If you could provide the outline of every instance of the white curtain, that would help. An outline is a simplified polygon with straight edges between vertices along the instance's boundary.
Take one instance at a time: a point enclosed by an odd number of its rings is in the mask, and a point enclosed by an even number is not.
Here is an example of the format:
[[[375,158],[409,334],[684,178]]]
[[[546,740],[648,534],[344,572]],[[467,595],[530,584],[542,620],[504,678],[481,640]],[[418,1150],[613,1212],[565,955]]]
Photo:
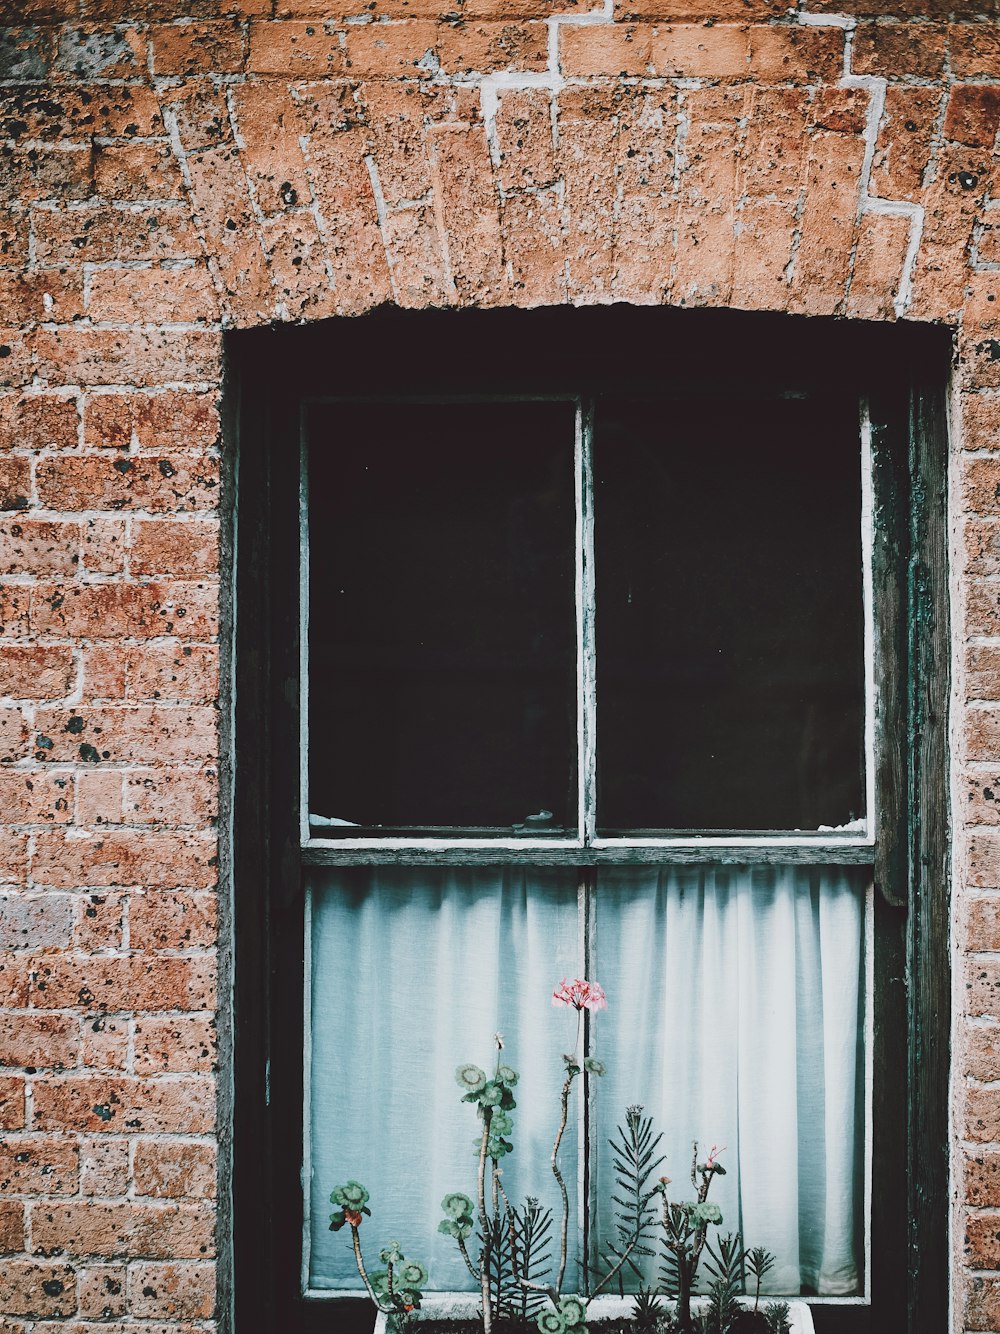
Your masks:
[[[602,868],[592,902],[590,974],[606,988],[609,1007],[592,1021],[592,1051],[608,1066],[604,1079],[595,1079],[591,1159],[598,1206],[591,1246],[614,1233],[607,1203],[613,1182],[607,1142],[627,1105],[641,1103],[661,1130],[672,1199],[690,1199],[691,1143],[726,1145],[711,1196],[723,1210],[724,1226],[777,1253],[771,1292],[855,1293],[861,1240],[863,939],[865,874],[842,868]],[[511,1155],[503,1161],[505,1189],[514,1201],[531,1194],[555,1209],[559,1200],[549,1166],[565,1052],[575,1043],[574,1016],[550,1005],[551,989],[562,978],[584,975],[584,934],[575,872],[541,870],[386,868],[311,871],[306,1076],[309,1092],[306,1231],[309,1287],[328,1290],[359,1286],[347,1233],[328,1231],[331,1188],[353,1177],[368,1187],[374,1217],[362,1229],[370,1265],[390,1238],[428,1266],[432,1290],[472,1287],[453,1241],[437,1232],[442,1196],[458,1189],[474,1197],[476,1117],[453,1079],[455,1067],[470,1060],[491,1072],[496,1030],[505,1038],[504,1060],[520,1072]],[[572,1117],[560,1156],[572,1200],[571,1238],[576,1238],[577,1119]],[[574,1248],[568,1275],[580,1272]]]

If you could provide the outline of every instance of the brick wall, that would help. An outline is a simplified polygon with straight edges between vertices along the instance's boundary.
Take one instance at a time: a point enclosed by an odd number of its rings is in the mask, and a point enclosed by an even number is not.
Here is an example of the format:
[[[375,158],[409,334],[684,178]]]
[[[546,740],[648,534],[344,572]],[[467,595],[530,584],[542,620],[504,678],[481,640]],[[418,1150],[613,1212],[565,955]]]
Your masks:
[[[956,786],[955,1329],[1000,1331],[1000,583],[1000,207],[993,208],[1000,99],[1000,25],[996,0],[803,0],[609,0],[606,11],[579,0],[369,0],[333,17],[329,0],[0,0],[0,245],[0,1076],[0,1329],[153,1331],[211,1328],[215,1310],[216,829],[219,404],[223,328],[358,313],[385,301],[414,307],[634,301],[945,322],[958,327],[954,460]]]

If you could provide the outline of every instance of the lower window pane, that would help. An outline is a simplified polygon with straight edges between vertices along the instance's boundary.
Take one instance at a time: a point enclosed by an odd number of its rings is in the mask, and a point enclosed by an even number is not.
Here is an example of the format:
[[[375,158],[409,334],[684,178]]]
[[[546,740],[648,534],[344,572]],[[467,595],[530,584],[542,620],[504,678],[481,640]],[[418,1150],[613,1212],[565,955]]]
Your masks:
[[[390,1238],[429,1269],[428,1291],[474,1288],[453,1239],[437,1232],[443,1196],[456,1190],[475,1198],[477,1116],[454,1079],[456,1067],[469,1061],[493,1073],[497,1028],[505,1037],[503,1060],[519,1072],[510,1153],[502,1162],[504,1187],[513,1204],[535,1195],[559,1217],[559,1194],[549,1166],[566,1053],[574,1050],[576,1015],[550,1005],[554,984],[589,972],[607,991],[608,1007],[590,1019],[590,1050],[608,1069],[593,1080],[589,1152],[583,1147],[578,1084],[560,1154],[570,1202],[567,1292],[582,1288],[578,1190],[588,1156],[596,1206],[590,1221],[591,1262],[615,1235],[610,1138],[629,1105],[642,1104],[661,1132],[671,1200],[689,1200],[692,1147],[726,1146],[709,1198],[721,1207],[724,1225],[778,1257],[766,1289],[784,1294],[853,1295],[863,1286],[864,930],[868,872],[862,868],[718,867],[604,868],[581,895],[577,872],[535,869],[328,869],[309,872],[307,1076],[307,1286],[313,1290],[358,1289],[349,1231],[330,1232],[330,1190],[351,1178],[366,1185],[373,1214],[361,1230],[370,1269]]]
[[[362,1229],[368,1264],[379,1269],[378,1252],[392,1238],[429,1269],[429,1289],[458,1290],[474,1287],[453,1239],[437,1232],[443,1196],[460,1191],[474,1199],[477,1161],[474,1145],[481,1123],[455,1081],[456,1066],[470,1062],[493,1074],[496,1030],[505,1036],[504,1059],[520,1073],[512,1136],[516,1151],[504,1160],[503,1183],[513,1203],[554,1185],[548,1165],[563,1069],[561,1053],[572,1046],[574,1028],[566,1014],[555,1024],[550,998],[554,980],[577,973],[580,936],[576,872],[535,870],[386,868],[317,871],[311,874],[311,1036],[306,1033],[311,1089],[309,1124],[309,1287],[319,1289],[360,1287],[348,1230],[330,1232],[330,1190],[352,1178],[370,1190],[373,1216]],[[576,1236],[575,1166],[579,1153],[575,1121],[570,1123],[562,1151],[572,1203],[571,1235]]]
[[[865,891],[871,872],[860,868],[696,867],[607,869],[598,878],[595,973],[608,992],[608,1011],[597,1018],[595,1047],[609,1069],[596,1088],[595,1196],[599,1202],[595,1240],[611,1234],[612,1170],[607,1142],[609,1127],[622,1119],[625,1105],[643,1103],[662,1132],[663,1173],[673,1178],[667,1193],[674,1201],[691,1200],[692,1141],[698,1140],[700,1162],[716,1143],[727,1175],[714,1178],[709,1199],[721,1206],[724,1231],[740,1231],[747,1246],[764,1245],[777,1256],[767,1289],[782,1294],[854,1295],[863,1281],[863,995]]]

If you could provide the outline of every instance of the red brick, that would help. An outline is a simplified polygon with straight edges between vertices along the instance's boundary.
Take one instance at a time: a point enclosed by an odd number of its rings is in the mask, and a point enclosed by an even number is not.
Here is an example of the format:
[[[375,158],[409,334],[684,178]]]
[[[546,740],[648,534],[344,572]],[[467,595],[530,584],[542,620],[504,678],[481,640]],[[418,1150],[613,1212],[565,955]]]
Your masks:
[[[65,949],[70,945],[72,934],[73,906],[71,898],[65,895],[0,892],[0,947],[6,950],[33,949]]]
[[[977,582],[969,584],[966,594],[966,632],[970,634],[988,636],[1000,633],[1000,588],[992,584],[982,584]],[[972,697],[987,699],[995,697],[992,688],[985,689],[977,688]]]
[[[206,81],[197,80],[163,92],[163,105],[173,114],[184,149],[187,153],[199,152],[206,148],[231,143],[233,138],[228,106],[223,91]]]
[[[990,833],[972,833],[967,838],[967,875],[969,884],[978,888],[1000,888],[1000,838]]]
[[[0,709],[0,762],[15,762],[26,757],[28,747],[29,731],[27,721],[24,715],[18,708]]]
[[[962,1052],[963,1058],[961,1066],[963,1073],[972,1078],[984,1082],[992,1082],[1000,1077],[1000,1025],[993,1022],[985,1022],[975,1025],[966,1025]]]
[[[965,1287],[965,1308],[963,1322],[963,1328],[971,1331],[984,1332],[995,1330],[1000,1324],[1000,1283],[993,1279],[972,1275]]]
[[[123,707],[81,707],[65,709],[38,708],[35,713],[35,727],[53,742],[43,753],[52,762],[87,760],[91,762],[108,761],[115,763],[156,760],[162,762],[198,763],[213,758],[217,750],[218,713],[215,709],[202,706],[127,705]]]
[[[25,326],[41,320],[64,322],[84,318],[84,282],[82,272],[64,269],[44,268],[25,273],[0,270],[0,309],[10,323]]]
[[[44,200],[59,202],[86,199],[93,191],[94,153],[92,146],[88,144],[46,149],[14,147],[8,144],[0,148],[0,200],[32,203]]]
[[[182,456],[162,456],[156,459],[130,457],[81,457],[59,455],[39,461],[36,477],[40,503],[49,508],[61,510],[138,509],[154,512],[214,508],[217,502],[218,466],[214,459],[202,459],[193,464]]]
[[[83,1256],[153,1258],[202,1258],[213,1254],[213,1216],[210,1208],[197,1204],[171,1204],[137,1201],[108,1202],[96,1200],[35,1206],[32,1213],[32,1245],[35,1253],[53,1255],[64,1253]]]
[[[84,1317],[92,1317],[108,1319],[121,1315],[125,1312],[127,1291],[127,1268],[121,1264],[94,1264],[83,1266],[77,1266],[79,1314]]]
[[[100,950],[119,949],[124,945],[124,913],[127,897],[119,894],[109,893],[77,895],[77,909],[72,941],[72,946],[74,950],[95,952]]]
[[[218,1041],[215,1024],[211,1018],[201,1015],[140,1017],[135,1022],[135,1073],[140,1076],[164,1073],[210,1073],[216,1068]]]
[[[129,1179],[129,1143],[126,1137],[105,1135],[83,1141],[81,1149],[81,1194],[86,1197],[115,1197],[127,1194]]]
[[[75,800],[74,811],[75,823],[82,826],[95,826],[101,824],[117,824],[122,822],[122,776],[120,772],[98,772],[79,772],[75,778]]]
[[[134,206],[112,207],[102,204],[78,208],[35,211],[36,256],[43,263],[174,260],[198,257],[199,252],[197,239],[187,208],[158,205],[139,208]]]
[[[80,1047],[79,1020],[69,1016],[39,1013],[0,1012],[0,1066],[15,1067],[58,1068],[71,1067],[77,1064]]]
[[[833,82],[843,73],[844,35],[840,29],[791,25],[753,25],[750,30],[749,74],[765,83],[802,83]]]
[[[0,511],[16,511],[26,509],[30,503],[31,487],[29,459],[20,457],[0,458]]]
[[[954,23],[947,28],[951,74],[957,79],[964,79],[982,77],[993,78],[1000,75],[1000,31],[995,23]]]
[[[0,1313],[26,1316],[31,1318],[72,1315],[77,1310],[75,1269],[68,1265],[47,1265],[28,1260],[7,1259],[4,1263],[4,1282],[0,1287]]]
[[[219,317],[218,303],[210,274],[203,265],[189,265],[184,267],[103,269],[94,271],[89,278],[87,311],[91,319],[100,322],[149,323],[187,323],[213,321]]]
[[[189,77],[193,75],[241,73],[243,64],[243,40],[240,26],[230,19],[215,21],[154,26],[151,32],[154,72],[158,75]]]
[[[852,50],[852,73],[897,79],[909,76],[930,80],[940,78],[944,65],[947,29],[943,26],[922,24],[918,25],[891,23],[861,23],[855,31]]]
[[[975,147],[992,148],[1000,120],[1000,88],[990,85],[959,85],[953,87],[950,95],[943,132],[946,139]]]
[[[31,628],[39,634],[116,639],[121,637],[144,638],[168,634],[189,640],[214,636],[217,626],[217,589],[209,583],[177,580],[138,584],[112,583],[82,586],[66,584],[36,586],[31,593]]]
[[[21,1202],[0,1200],[0,1255],[8,1255],[24,1251],[24,1206]],[[0,1115],[2,1115],[2,1095],[0,1095]]]
[[[32,1136],[19,1136],[0,1140],[0,1194],[20,1195],[35,1194],[46,1196],[75,1195],[79,1184],[79,1150],[77,1145],[62,1140]]]
[[[71,781],[68,775],[46,774],[42,772],[17,772],[0,770],[0,806],[7,822],[15,824],[38,824],[67,823],[71,818]],[[4,660],[0,651],[0,664]]]
[[[211,520],[184,521],[159,520],[152,522],[141,521],[134,525],[130,564],[133,574],[142,575],[176,574],[183,575],[216,573],[219,567],[219,533],[217,521]]]
[[[123,574],[126,566],[128,527],[125,519],[90,519],[83,520],[81,527],[81,549],[82,569],[89,573]]]
[[[118,1134],[129,1133],[205,1133],[213,1127],[215,1099],[213,1080],[204,1076],[174,1076],[152,1079],[137,1079],[115,1074],[50,1077],[34,1084],[34,1127],[41,1130],[70,1130]]]
[[[58,888],[121,886],[174,887],[179,883],[197,888],[213,886],[216,879],[216,841],[213,835],[177,834],[104,829],[67,839],[61,832],[45,831],[36,835],[36,850],[32,865],[32,874],[38,883]]]
[[[21,518],[0,520],[0,574],[20,574],[29,569],[37,575],[74,575],[79,564],[80,542],[80,528],[78,524]],[[55,674],[44,665],[48,654],[53,665],[64,662],[72,669],[72,661],[69,650],[52,647],[18,648],[20,659],[15,656],[9,659],[14,680],[19,679],[18,660],[30,671],[32,653],[42,675],[53,682],[61,678],[59,667],[55,666]],[[32,697],[34,688],[29,679],[22,682],[28,691],[27,697]],[[14,695],[17,691],[1,691]],[[65,654],[65,659],[60,659],[58,654]],[[60,695],[66,691],[52,691]]]
[[[170,1198],[214,1199],[216,1192],[216,1160],[214,1148],[209,1144],[139,1140],[136,1144],[134,1160],[135,1191],[137,1195]]]
[[[23,885],[27,878],[28,833],[22,832],[13,832],[0,827],[0,883],[18,885]],[[4,990],[2,976],[0,979],[0,999]],[[0,961],[0,970],[4,967]]]
[[[127,656],[128,695],[133,700],[161,700],[196,703],[206,703],[217,699],[219,692],[218,650],[214,646],[185,644],[181,645],[151,645],[130,647]]]
[[[21,1130],[25,1125],[25,1082],[23,1077],[11,1076],[0,1076],[0,1130]],[[4,1251],[5,1228],[9,1225],[11,1215],[9,1206],[0,1201],[0,1254]],[[18,1244],[16,1249],[20,1250],[22,1245]]]
[[[16,395],[0,398],[0,449],[16,449],[71,448],[77,447],[79,415],[76,398],[60,395],[33,393],[25,396]]]
[[[81,1062],[87,1069],[108,1072],[121,1072],[127,1068],[129,1057],[129,1024],[127,1019],[113,1016],[101,1016],[96,1018],[87,1018],[83,1023],[81,1033]],[[127,1150],[125,1163],[127,1176]],[[105,948],[114,942],[109,941]]]
[[[195,894],[179,892],[151,893],[133,896],[130,908],[130,938],[132,947],[144,950],[183,950],[193,948],[209,948],[217,942],[217,902],[213,894]]]
[[[126,201],[161,199],[182,200],[184,195],[183,183],[179,167],[168,144],[144,144],[128,145],[102,144],[96,147],[93,166],[94,178],[94,192],[107,200]]]
[[[443,73],[453,75],[471,72],[491,72],[511,70],[542,71],[548,67],[548,26],[542,22],[468,23],[438,26],[434,49]],[[392,41],[387,42],[383,51],[377,24],[368,29],[352,28],[347,29],[348,50],[353,68],[361,63],[375,78],[382,74],[382,58],[384,54],[388,78],[396,72],[390,53],[393,49]],[[414,48],[410,47],[410,73],[423,73],[419,67],[414,68],[412,57]],[[400,52],[400,70],[405,67],[405,56]]]
[[[328,29],[321,21],[276,21],[251,23],[247,64],[248,72],[302,78],[319,78],[346,73],[347,63],[340,32]]]
[[[141,1263],[129,1268],[130,1311],[134,1316],[153,1319],[209,1319],[214,1315],[216,1283],[214,1264]]]
[[[35,958],[32,1003],[35,1007],[57,1009],[79,1006],[94,1012],[139,1010],[152,1011],[209,1010],[214,1002],[214,958],[208,955],[185,958],[154,956],[150,957],[111,955],[77,956],[54,954]]]
[[[434,52],[443,36],[438,26],[421,18],[397,23],[369,23],[344,29],[343,69],[355,79],[426,79],[433,72],[419,64],[427,51]],[[463,50],[463,39],[456,37],[456,52]]]
[[[1000,1216],[993,1214],[980,1215],[968,1213],[965,1222],[964,1253],[966,1262],[970,1268],[996,1270],[1000,1265]]]
[[[960,401],[962,416],[962,444],[964,448],[977,450],[1000,449],[1000,394],[962,394]]]
[[[215,771],[162,771],[157,769],[126,773],[123,803],[126,821],[131,824],[157,823],[206,826],[218,815],[218,781]]]
[[[48,89],[0,88],[0,137],[6,139],[77,140],[88,144],[92,137],[128,139],[163,135],[163,124],[157,99],[151,88],[135,84],[103,87],[99,98],[88,90],[60,89],[59,97],[53,97]]]
[[[122,646],[111,641],[103,644],[86,644],[80,651],[83,667],[83,682],[82,699],[88,703],[103,701],[119,701],[124,699],[126,688],[126,654],[128,650],[122,651]]]
[[[60,328],[55,330],[37,329],[32,336],[38,376],[49,384],[90,386],[119,384],[154,385],[175,381],[190,382],[210,381],[219,378],[221,337],[216,332],[166,329],[120,330]]]
[[[718,79],[747,77],[750,39],[745,28],[722,24],[708,28],[698,25],[679,25],[674,27],[628,24],[567,26],[560,29],[561,69],[568,76],[619,75],[673,77],[694,77]]]
[[[216,392],[167,390],[150,393],[104,393],[86,396],[83,424],[85,446],[90,449],[103,448],[128,449],[133,443],[140,453],[150,452],[171,454],[185,450],[202,451],[217,445],[220,427]]]

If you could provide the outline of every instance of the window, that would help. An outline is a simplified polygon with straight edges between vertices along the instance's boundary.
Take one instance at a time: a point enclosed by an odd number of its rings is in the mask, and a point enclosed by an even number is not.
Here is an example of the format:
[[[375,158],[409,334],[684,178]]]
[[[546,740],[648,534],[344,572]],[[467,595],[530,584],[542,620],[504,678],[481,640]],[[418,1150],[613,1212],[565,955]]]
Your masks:
[[[947,953],[933,936],[945,894],[946,812],[921,820],[942,739],[940,565],[933,562],[943,450],[934,404],[889,362],[878,389],[841,355],[834,375],[793,357],[783,375],[706,375],[700,360],[713,340],[683,341],[677,314],[617,311],[474,318],[520,321],[521,348],[547,349],[546,319],[569,336],[543,369],[474,371],[454,323],[432,368],[420,354],[409,384],[371,373],[357,347],[335,376],[306,358],[278,393],[245,376],[240,452],[240,616],[254,621],[252,668],[237,676],[237,759],[258,777],[236,809],[236,871],[268,881],[237,948],[237,1022],[244,977],[266,977],[271,999],[247,1030],[246,1089],[266,1106],[239,1142],[267,1148],[267,1190],[283,1223],[257,1254],[277,1309],[301,1328],[349,1315],[356,1278],[342,1239],[327,1232],[328,1192],[343,1176],[362,1175],[376,1199],[381,1229],[431,1261],[431,1287],[466,1287],[464,1273],[435,1231],[439,1198],[469,1181],[473,1127],[449,1085],[457,1063],[485,1060],[498,1025],[525,1085],[506,1180],[512,1194],[543,1193],[560,1054],[570,1040],[538,1012],[560,975],[596,975],[612,1003],[588,1035],[610,1067],[563,1152],[600,1185],[610,1171],[606,1142],[626,1103],[643,1102],[662,1127],[670,1174],[682,1176],[693,1135],[731,1146],[720,1202],[728,1221],[777,1253],[780,1288],[815,1296],[818,1329],[877,1329],[921,1287],[884,1196],[912,1188],[917,1139],[944,1157],[940,1100],[907,1039],[922,976],[939,989]],[[657,333],[638,355],[589,362],[584,329]],[[598,1247],[610,1220],[573,1213],[574,1262]],[[410,345],[390,319],[367,346]],[[926,853],[943,879],[911,872]],[[908,605],[926,632],[906,631]]]

